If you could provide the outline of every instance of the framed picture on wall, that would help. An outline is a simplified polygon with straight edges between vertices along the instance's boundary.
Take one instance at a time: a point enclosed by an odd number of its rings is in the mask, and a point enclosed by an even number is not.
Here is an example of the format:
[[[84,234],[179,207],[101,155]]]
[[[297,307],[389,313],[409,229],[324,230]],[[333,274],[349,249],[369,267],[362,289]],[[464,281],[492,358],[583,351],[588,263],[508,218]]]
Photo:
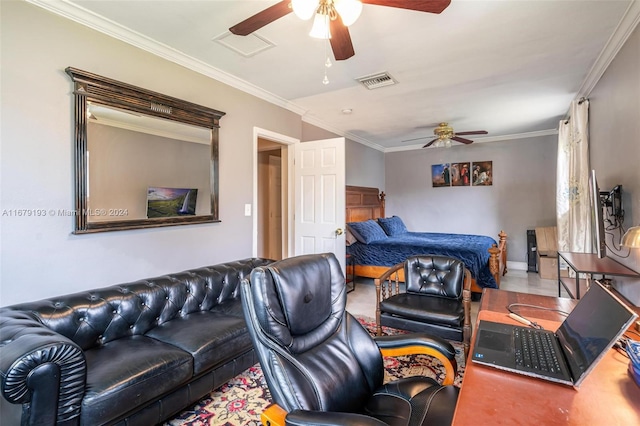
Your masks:
[[[470,186],[471,180],[471,170],[469,162],[463,162],[461,163],[451,163],[450,171],[451,181],[451,186]]]
[[[491,186],[493,177],[492,161],[482,161],[480,162],[473,162],[471,167],[472,173],[472,186]]]
[[[441,164],[431,165],[432,171],[432,187],[447,187],[451,186],[450,163],[445,163]]]

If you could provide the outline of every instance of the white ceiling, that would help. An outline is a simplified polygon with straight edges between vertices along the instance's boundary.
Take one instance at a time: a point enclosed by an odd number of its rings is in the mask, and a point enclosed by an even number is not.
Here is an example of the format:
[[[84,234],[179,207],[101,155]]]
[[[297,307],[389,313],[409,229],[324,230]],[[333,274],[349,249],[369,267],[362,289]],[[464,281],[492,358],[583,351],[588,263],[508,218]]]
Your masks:
[[[43,7],[158,54],[299,113],[305,121],[384,151],[419,148],[429,141],[438,122],[447,121],[458,131],[488,130],[487,137],[470,137],[478,142],[554,133],[572,101],[588,94],[640,19],[640,0],[533,0],[455,0],[439,15],[365,4],[361,17],[350,29],[356,55],[348,60],[336,62],[328,69],[329,85],[322,85],[326,51],[334,60],[327,42],[308,37],[311,21],[301,21],[292,13],[254,32],[261,38],[230,35],[223,40],[249,51],[270,41],[274,46],[247,57],[213,40],[225,36],[229,27],[277,2],[272,0],[249,1],[207,0],[152,1],[146,0],[27,0]],[[385,70],[398,81],[396,85],[369,91],[354,79]],[[351,115],[341,113],[346,108],[353,109]],[[411,142],[402,141],[425,137]]]

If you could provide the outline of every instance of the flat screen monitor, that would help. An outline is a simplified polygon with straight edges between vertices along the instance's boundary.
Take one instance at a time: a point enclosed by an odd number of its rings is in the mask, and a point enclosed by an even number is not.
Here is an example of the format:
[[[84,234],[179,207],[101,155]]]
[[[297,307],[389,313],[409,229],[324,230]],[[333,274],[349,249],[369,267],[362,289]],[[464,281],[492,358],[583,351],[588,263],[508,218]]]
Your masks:
[[[599,258],[604,258],[606,255],[606,246],[604,224],[604,215],[603,208],[600,197],[600,191],[596,177],[595,170],[591,170],[589,177],[589,183],[590,207],[591,213],[593,234],[596,252]]]

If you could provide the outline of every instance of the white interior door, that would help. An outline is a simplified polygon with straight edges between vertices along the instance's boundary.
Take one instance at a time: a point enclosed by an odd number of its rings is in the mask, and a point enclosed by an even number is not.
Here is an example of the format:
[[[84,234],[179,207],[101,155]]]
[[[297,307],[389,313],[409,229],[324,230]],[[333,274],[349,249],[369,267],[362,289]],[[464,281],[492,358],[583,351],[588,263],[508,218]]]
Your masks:
[[[331,252],[335,254],[341,265],[344,273],[345,264],[345,138],[340,138],[331,139],[300,143],[296,145],[294,175],[295,191],[294,251],[295,255]]]

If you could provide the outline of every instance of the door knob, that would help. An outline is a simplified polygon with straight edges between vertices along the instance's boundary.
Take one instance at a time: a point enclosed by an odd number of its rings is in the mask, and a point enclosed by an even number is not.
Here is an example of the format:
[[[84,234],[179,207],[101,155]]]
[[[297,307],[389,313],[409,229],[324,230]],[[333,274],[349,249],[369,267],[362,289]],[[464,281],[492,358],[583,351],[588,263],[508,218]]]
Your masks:
[[[335,232],[338,236],[343,234],[344,232],[345,231],[341,228],[337,228]]]

